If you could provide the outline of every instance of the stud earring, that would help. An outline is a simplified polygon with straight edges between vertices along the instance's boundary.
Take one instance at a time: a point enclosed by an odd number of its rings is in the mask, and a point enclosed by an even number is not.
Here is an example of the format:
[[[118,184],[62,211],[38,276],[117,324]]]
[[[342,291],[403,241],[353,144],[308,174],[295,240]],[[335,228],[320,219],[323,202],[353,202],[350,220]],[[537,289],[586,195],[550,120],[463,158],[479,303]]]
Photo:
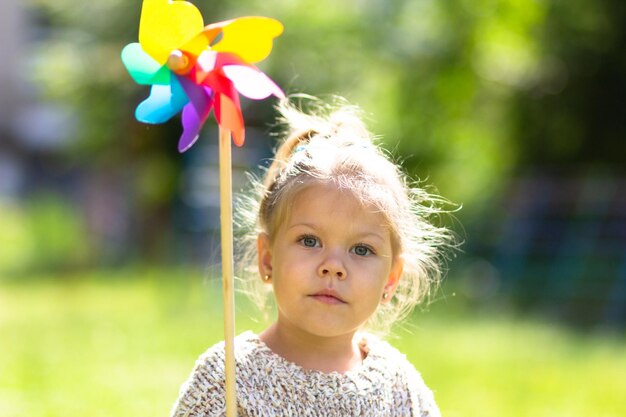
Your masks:
[[[271,278],[272,277],[268,274],[267,274],[263,276],[263,280],[266,282],[268,282]]]
[[[384,292],[382,297],[384,298],[382,299],[386,299],[385,300],[389,298],[389,294],[386,292]]]

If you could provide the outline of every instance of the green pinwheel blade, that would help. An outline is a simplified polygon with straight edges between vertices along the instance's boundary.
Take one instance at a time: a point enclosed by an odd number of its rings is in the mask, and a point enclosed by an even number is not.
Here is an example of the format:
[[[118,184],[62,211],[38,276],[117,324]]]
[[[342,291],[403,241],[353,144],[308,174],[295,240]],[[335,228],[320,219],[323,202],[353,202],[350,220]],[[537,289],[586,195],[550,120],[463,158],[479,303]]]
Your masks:
[[[121,58],[130,75],[138,84],[145,85],[166,85],[170,83],[170,78],[171,74],[169,69],[165,65],[161,65],[143,50],[139,43],[130,43],[124,47],[121,54]]]

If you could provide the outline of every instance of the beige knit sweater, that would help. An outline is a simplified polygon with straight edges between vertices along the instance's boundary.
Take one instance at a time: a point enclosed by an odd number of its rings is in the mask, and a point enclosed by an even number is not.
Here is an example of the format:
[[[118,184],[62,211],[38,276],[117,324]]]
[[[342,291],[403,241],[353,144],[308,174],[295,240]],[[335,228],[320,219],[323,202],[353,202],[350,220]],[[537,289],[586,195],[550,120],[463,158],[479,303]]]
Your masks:
[[[385,416],[405,416],[436,417],[440,416],[431,391],[427,388],[419,374],[401,353],[387,343],[370,335],[365,335],[367,356],[357,368],[344,374],[306,370],[274,353],[253,332],[246,332],[235,338],[238,417],[267,416]],[[198,360],[189,379],[182,386],[179,397],[172,410],[171,417],[196,417],[223,416],[225,412],[224,387],[224,347],[223,342],[208,349]]]

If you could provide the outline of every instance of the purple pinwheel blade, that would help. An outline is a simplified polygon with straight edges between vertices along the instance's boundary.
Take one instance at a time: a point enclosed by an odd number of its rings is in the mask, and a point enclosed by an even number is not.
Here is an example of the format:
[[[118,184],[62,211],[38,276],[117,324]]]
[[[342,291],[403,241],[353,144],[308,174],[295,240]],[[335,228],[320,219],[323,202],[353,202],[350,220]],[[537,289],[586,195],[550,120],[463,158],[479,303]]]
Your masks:
[[[198,138],[201,129],[209,115],[213,104],[211,88],[197,85],[183,77],[178,78],[183,89],[191,101],[183,108],[182,117],[183,132],[179,140],[178,149],[181,153],[189,149],[195,142]]]
[[[202,127],[204,122],[192,104],[188,103],[183,109],[182,114],[183,133],[182,133],[178,143],[178,149],[180,153],[182,153],[189,149],[196,142],[199,137],[199,133]]]
[[[208,87],[200,85],[185,77],[176,75],[175,77],[182,90],[191,103],[196,107],[199,112],[208,106],[210,111],[210,109],[212,102],[212,90]]]

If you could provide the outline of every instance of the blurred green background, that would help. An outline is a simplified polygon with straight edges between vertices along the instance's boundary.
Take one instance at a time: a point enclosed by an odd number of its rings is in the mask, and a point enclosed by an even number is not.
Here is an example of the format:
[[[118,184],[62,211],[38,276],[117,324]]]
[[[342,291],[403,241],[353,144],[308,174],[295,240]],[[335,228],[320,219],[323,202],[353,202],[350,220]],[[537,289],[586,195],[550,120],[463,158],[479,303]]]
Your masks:
[[[286,30],[261,68],[289,93],[309,93],[325,98],[338,94],[365,109],[369,124],[412,177],[422,179],[463,208],[445,222],[464,240],[463,251],[450,261],[448,277],[431,304],[417,311],[392,340],[415,363],[434,390],[444,416],[623,416],[626,412],[626,146],[626,9],[620,0],[484,0],[222,1],[194,1],[208,23],[245,15],[266,15],[283,21]],[[221,303],[219,289],[217,126],[208,123],[199,142],[183,156],[176,152],[180,120],[150,127],[134,120],[134,108],[149,92],[131,80],[118,57],[124,45],[137,40],[141,1],[92,2],[30,0],[0,4],[0,264],[0,416],[121,415],[166,415],[199,352],[221,338]],[[272,101],[243,101],[248,143],[233,153],[235,190],[245,189],[245,172],[267,163],[274,140]],[[244,298],[238,301],[238,331],[264,327]]]

